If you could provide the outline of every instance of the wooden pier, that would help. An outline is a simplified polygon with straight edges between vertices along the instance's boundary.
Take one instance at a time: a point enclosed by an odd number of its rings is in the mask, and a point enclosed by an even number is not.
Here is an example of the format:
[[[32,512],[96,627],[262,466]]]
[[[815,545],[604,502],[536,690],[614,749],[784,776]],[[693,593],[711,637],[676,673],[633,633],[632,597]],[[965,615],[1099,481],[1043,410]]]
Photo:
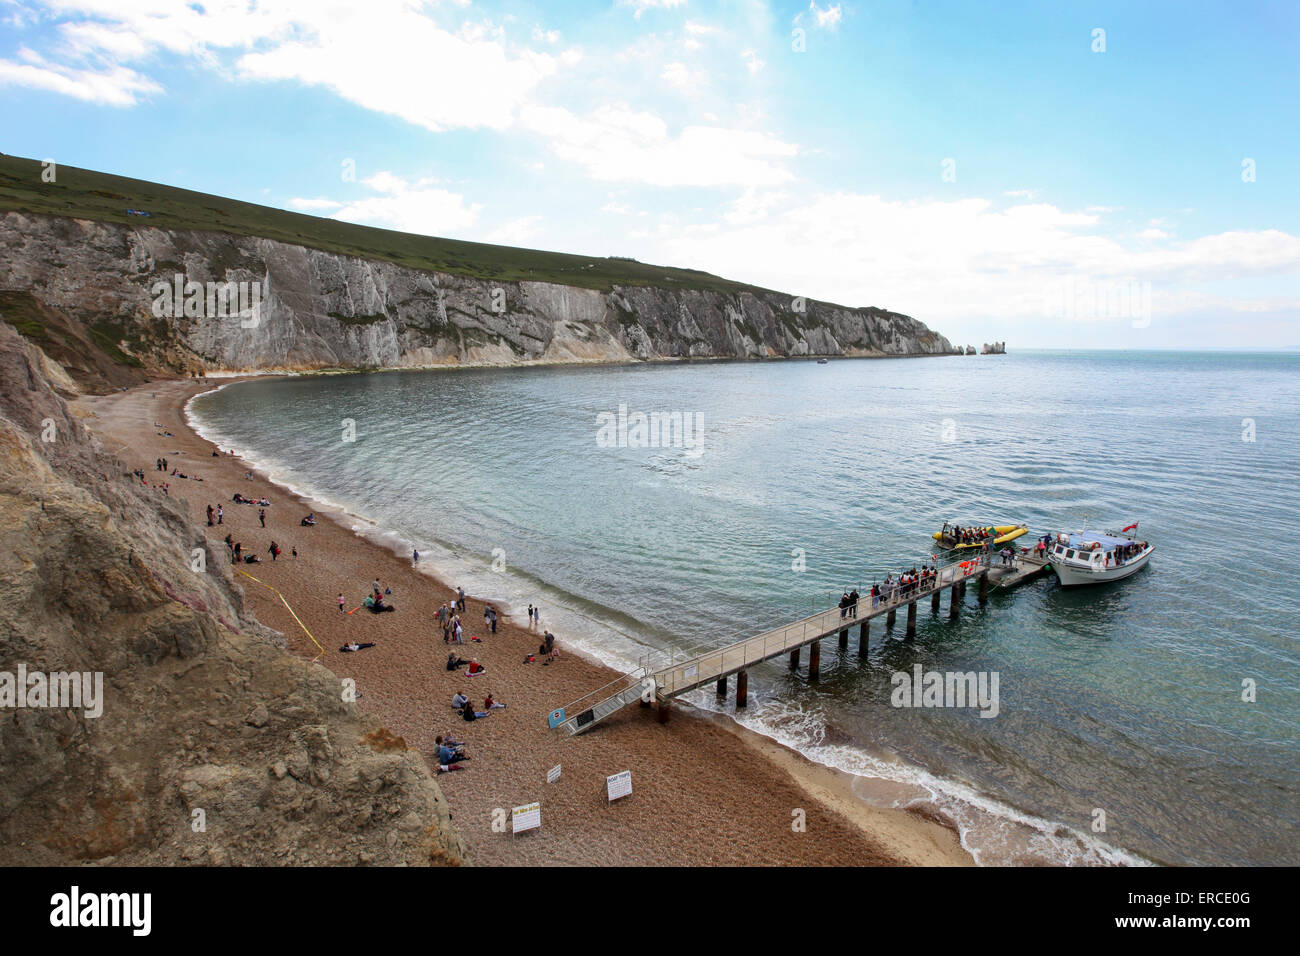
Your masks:
[[[660,721],[667,721],[673,698],[707,684],[715,683],[719,698],[725,698],[729,677],[736,675],[736,707],[746,706],[748,669],[765,661],[788,655],[792,669],[799,667],[802,649],[808,647],[808,674],[814,681],[819,676],[821,639],[837,634],[840,649],[846,649],[853,629],[857,629],[859,656],[867,656],[871,622],[884,616],[886,630],[894,628],[899,609],[906,609],[905,640],[912,640],[916,634],[917,602],[929,600],[933,612],[939,610],[943,590],[949,591],[949,617],[957,617],[968,583],[975,583],[980,601],[987,598],[994,569],[1003,571],[1000,577],[1004,582],[1013,569],[995,569],[993,555],[974,555],[938,568],[936,576],[906,591],[897,588],[874,603],[869,595],[861,599],[855,608],[831,608],[754,636],[726,642],[680,660],[654,661],[645,658],[639,668],[552,714],[557,718],[551,724],[574,734],[583,732],[635,700],[658,703]],[[1017,583],[1031,573],[1026,568]],[[1032,574],[1043,573],[1040,565]]]
[[[999,556],[995,553],[992,557],[992,562],[989,568],[989,577],[994,586],[999,589],[1008,589],[1046,574],[1050,569],[1046,556],[1038,556],[1032,553],[1026,554],[1016,554],[1010,565],[1003,565]]]

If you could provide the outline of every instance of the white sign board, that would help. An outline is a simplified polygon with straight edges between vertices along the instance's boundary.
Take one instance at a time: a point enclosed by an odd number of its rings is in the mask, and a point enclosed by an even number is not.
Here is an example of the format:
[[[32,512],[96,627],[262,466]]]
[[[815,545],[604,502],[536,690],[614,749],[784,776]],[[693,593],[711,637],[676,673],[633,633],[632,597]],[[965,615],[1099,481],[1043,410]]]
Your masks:
[[[547,783],[554,783],[560,779],[561,773],[561,765],[558,764],[547,772]]]
[[[516,834],[531,829],[540,828],[541,823],[540,812],[540,802],[535,802],[530,804],[512,808],[512,832]]]
[[[625,771],[607,777],[607,789],[609,802],[632,794],[632,784],[630,771]]]
[[[698,665],[693,664],[684,668],[683,675],[686,680],[692,680],[698,675]]]

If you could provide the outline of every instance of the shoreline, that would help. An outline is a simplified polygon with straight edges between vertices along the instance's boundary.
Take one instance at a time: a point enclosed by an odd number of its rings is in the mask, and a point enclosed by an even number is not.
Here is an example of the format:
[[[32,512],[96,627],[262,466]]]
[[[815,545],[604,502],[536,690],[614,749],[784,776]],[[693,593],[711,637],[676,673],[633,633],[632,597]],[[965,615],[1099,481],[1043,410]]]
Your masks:
[[[227,549],[202,519],[205,503],[227,505],[225,529],[265,556],[266,539],[275,538],[284,550],[279,560],[244,569],[280,591],[326,651],[322,655],[270,591],[241,577],[247,605],[261,621],[284,634],[291,653],[320,661],[340,676],[357,680],[360,708],[374,713],[428,761],[436,732],[451,732],[471,743],[467,771],[438,777],[474,862],[496,864],[975,865],[953,826],[922,811],[876,807],[855,794],[853,775],[823,766],[725,716],[678,704],[669,725],[658,725],[652,709],[629,708],[592,734],[563,739],[546,728],[543,714],[618,675],[602,664],[569,653],[549,668],[519,662],[540,632],[502,615],[501,632],[456,650],[480,658],[489,669],[487,682],[472,682],[443,669],[445,647],[432,632],[432,612],[454,588],[348,527],[339,514],[313,528],[295,528],[299,515],[319,505],[255,472],[251,482],[241,476],[252,464],[229,454],[211,457],[212,444],[193,430],[185,410],[190,398],[236,382],[285,375],[265,373],[208,380],[185,379],[142,385],[123,393],[79,398],[73,403],[106,447],[130,468],[160,457],[205,480],[203,484],[169,478],[172,497],[186,499],[197,528],[207,533],[211,558],[220,561]],[[397,614],[340,616],[334,595],[342,588],[351,603],[376,572],[393,589]],[[544,829],[517,838],[491,829],[492,811],[541,799]],[[449,711],[450,695],[463,687],[476,697],[488,690],[511,706],[467,726]],[[605,807],[603,776],[632,768],[634,798]],[[256,523],[256,512],[229,502],[233,490],[272,500],[265,532]],[[478,635],[484,601],[467,593],[466,634]],[[359,655],[339,655],[338,644],[354,638],[379,645]],[[545,784],[545,769],[560,762],[564,768],[560,784]],[[806,811],[806,832],[795,831],[789,822],[795,809]],[[155,421],[174,437],[159,437]],[[151,483],[164,476],[145,468]],[[650,827],[661,831],[646,843]]]

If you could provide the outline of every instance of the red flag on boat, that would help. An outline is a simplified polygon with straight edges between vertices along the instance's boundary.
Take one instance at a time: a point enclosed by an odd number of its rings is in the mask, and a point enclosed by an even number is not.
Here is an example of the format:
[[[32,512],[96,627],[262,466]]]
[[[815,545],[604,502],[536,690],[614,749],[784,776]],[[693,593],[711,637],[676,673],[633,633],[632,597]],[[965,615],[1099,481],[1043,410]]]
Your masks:
[[[1122,529],[1122,532],[1127,532],[1132,530],[1136,530],[1138,526],[1138,522],[1134,522],[1134,523]]]

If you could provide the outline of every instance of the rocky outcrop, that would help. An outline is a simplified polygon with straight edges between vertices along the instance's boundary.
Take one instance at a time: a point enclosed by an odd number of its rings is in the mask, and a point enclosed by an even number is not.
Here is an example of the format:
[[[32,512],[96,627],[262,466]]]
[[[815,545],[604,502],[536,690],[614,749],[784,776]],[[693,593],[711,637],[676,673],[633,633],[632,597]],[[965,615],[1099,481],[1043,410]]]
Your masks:
[[[765,358],[818,355],[925,355],[952,353],[950,342],[908,316],[873,308],[848,308],[737,285],[735,292],[703,287],[617,286],[604,291],[548,282],[503,282],[422,270],[265,239],[201,231],[179,231],[11,212],[0,218],[0,288],[31,293],[40,303],[82,323],[97,341],[152,370],[173,372],[402,367],[717,358]],[[261,301],[256,317],[217,316],[206,297],[196,309],[154,307],[178,274],[184,282],[258,284]]]
[[[0,865],[97,862],[133,864],[463,863],[466,849],[450,823],[447,805],[422,758],[347,701],[340,680],[325,668],[295,658],[282,648],[283,640],[248,614],[225,561],[208,553],[179,508],[141,484],[102,451],[51,385],[74,387],[40,351],[0,323],[0,765]],[[37,698],[30,674],[101,674],[99,701]],[[28,674],[26,701],[15,695],[19,674]]]

